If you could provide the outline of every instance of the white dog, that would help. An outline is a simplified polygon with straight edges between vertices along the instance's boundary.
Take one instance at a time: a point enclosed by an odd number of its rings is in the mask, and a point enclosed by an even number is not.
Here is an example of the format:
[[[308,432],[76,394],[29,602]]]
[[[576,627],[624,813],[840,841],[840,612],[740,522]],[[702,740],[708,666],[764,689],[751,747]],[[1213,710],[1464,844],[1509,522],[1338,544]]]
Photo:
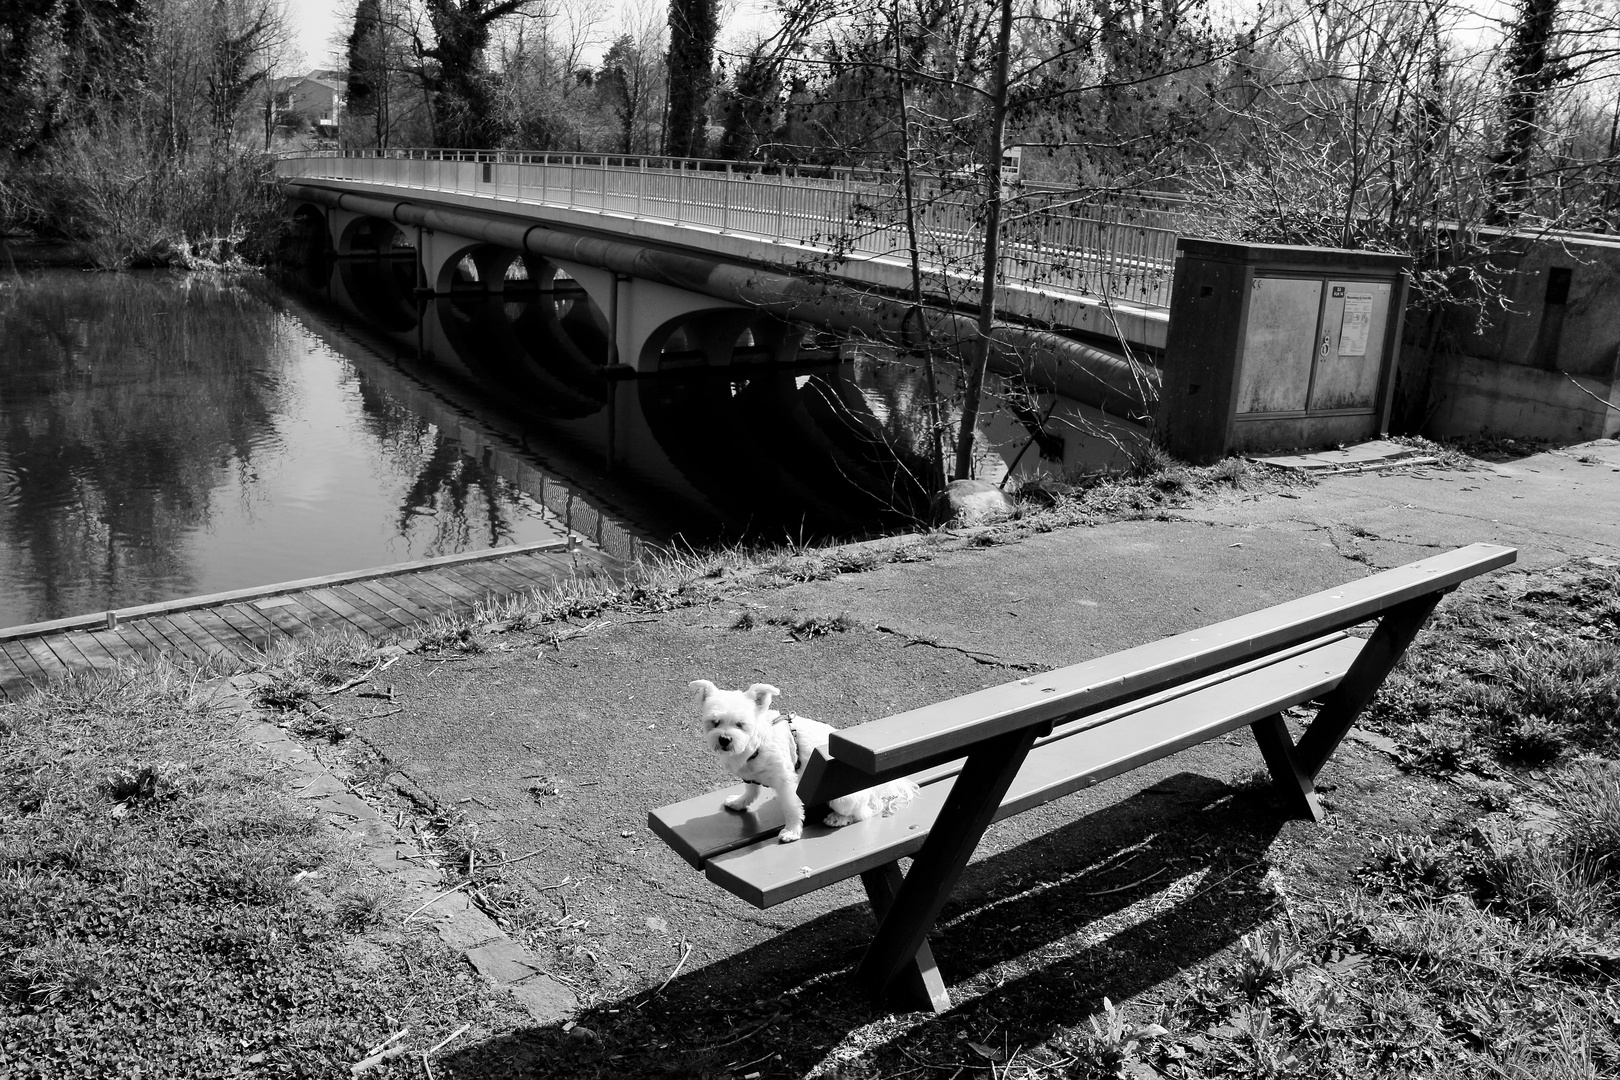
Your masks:
[[[782,805],[785,824],[778,837],[783,844],[801,839],[805,809],[796,792],[797,783],[815,748],[826,750],[833,727],[804,717],[785,715],[769,708],[779,689],[765,683],[754,684],[744,691],[723,690],[707,679],[688,684],[698,700],[705,740],[728,773],[746,782],[745,792],[724,801],[726,809],[746,812],[758,798],[762,787],[771,788]],[[903,806],[921,791],[911,780],[896,780],[831,800],[826,825],[842,827]]]

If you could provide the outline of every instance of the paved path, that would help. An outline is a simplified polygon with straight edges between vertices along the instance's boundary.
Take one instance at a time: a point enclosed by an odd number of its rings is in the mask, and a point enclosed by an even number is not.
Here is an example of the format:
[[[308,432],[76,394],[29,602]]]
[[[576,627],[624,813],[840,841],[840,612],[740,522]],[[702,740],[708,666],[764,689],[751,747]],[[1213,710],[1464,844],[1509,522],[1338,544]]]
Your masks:
[[[1065,529],[994,547],[959,542],[927,558],[784,588],[733,590],[717,603],[668,611],[609,614],[562,642],[527,640],[451,663],[406,657],[393,669],[400,714],[356,722],[357,731],[439,807],[455,808],[512,851],[545,850],[512,871],[539,925],[588,926],[583,937],[560,931],[537,938],[538,963],[585,997],[615,998],[661,982],[683,956],[692,996],[769,997],[777,983],[846,963],[870,933],[859,885],[852,882],[761,913],[707,883],[645,829],[646,810],[727,783],[701,746],[685,684],[701,676],[731,687],[767,680],[785,690],[782,707],[844,726],[1017,678],[1019,670],[1069,664],[1236,615],[1477,540],[1516,545],[1524,568],[1546,567],[1579,556],[1620,556],[1620,446],[1610,443],[1471,469],[1335,476],[1288,494],[1239,492],[1167,512],[1167,519]],[[1059,864],[1079,870],[1112,856],[1121,836],[1149,836],[1262,766],[1251,737],[1241,731],[994,826],[950,911],[966,911],[997,882]],[[845,632],[795,638],[780,621],[845,612],[861,624]],[[935,949],[954,982],[969,973],[947,927]],[[1312,843],[1310,826],[1289,822],[1283,835]],[[753,613],[753,630],[736,628],[744,611]],[[1372,751],[1348,745],[1339,756]]]

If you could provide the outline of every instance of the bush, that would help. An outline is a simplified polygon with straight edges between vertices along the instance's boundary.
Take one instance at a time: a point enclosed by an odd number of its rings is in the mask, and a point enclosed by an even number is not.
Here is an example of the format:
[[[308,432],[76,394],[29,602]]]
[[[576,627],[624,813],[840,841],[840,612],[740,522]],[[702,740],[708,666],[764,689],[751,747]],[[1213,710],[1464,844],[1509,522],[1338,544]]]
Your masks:
[[[162,140],[140,123],[130,121],[74,129],[27,159],[0,158],[0,228],[82,244],[97,266],[108,269],[172,264],[191,268],[265,264],[274,253],[283,215],[270,156],[222,141],[206,141],[174,155],[165,151]]]

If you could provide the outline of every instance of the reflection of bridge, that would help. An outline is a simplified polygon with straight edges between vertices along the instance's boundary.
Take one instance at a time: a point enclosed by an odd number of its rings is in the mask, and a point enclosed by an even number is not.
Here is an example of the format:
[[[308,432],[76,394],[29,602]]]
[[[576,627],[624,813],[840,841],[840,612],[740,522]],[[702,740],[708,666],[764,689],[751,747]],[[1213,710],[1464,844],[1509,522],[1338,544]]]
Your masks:
[[[386,330],[434,337],[430,298],[543,296],[562,342],[600,380],[603,363],[640,374],[689,364],[792,363],[823,332],[910,343],[912,278],[899,192],[892,178],[858,170],[586,155],[410,151],[292,154],[278,163],[286,191],[337,260],[348,299]],[[1008,323],[997,331],[1003,367],[1117,416],[1140,414],[1150,370],[1124,358],[1124,342],[1155,352],[1164,345],[1174,233],[1085,218],[1034,197],[1020,198],[1006,233],[998,304]],[[935,341],[971,340],[978,260],[971,200],[936,192],[919,203],[920,259]]]

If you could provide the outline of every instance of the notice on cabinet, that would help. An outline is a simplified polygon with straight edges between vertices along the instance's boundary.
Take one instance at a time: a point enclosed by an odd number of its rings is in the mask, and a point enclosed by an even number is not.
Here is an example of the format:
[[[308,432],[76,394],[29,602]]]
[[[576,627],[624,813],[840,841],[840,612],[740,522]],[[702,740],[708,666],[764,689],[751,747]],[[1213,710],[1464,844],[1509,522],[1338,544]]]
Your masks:
[[[1373,296],[1369,293],[1349,293],[1345,297],[1338,349],[1339,356],[1366,356],[1372,313]]]

